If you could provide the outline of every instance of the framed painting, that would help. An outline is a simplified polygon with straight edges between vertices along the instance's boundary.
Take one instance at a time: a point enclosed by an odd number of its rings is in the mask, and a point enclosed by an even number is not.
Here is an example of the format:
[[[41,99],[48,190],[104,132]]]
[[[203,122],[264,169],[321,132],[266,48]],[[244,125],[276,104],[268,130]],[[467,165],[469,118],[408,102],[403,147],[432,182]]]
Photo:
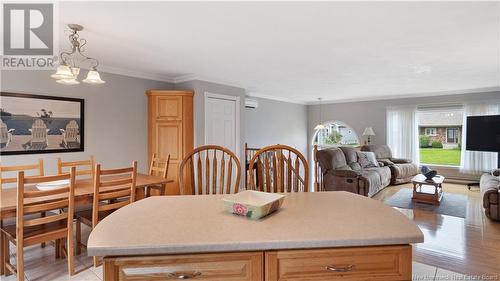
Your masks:
[[[47,153],[70,152],[84,151],[84,99],[13,93],[0,92],[0,155],[7,155]]]

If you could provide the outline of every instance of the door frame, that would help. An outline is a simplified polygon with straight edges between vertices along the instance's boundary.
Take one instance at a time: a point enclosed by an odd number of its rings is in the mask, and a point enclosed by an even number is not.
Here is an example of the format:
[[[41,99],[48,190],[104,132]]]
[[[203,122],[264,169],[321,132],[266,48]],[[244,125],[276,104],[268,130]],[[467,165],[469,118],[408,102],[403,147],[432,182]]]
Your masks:
[[[240,120],[240,109],[241,105],[239,96],[226,95],[208,92],[204,92],[204,126],[205,132],[204,141],[206,145],[208,141],[208,115],[207,106],[209,98],[222,99],[232,101],[234,101],[236,105],[236,109],[235,113],[236,117],[235,123],[236,145],[236,151],[233,151],[239,159],[240,155],[240,149],[241,149],[240,145],[241,141],[240,128],[241,125]]]

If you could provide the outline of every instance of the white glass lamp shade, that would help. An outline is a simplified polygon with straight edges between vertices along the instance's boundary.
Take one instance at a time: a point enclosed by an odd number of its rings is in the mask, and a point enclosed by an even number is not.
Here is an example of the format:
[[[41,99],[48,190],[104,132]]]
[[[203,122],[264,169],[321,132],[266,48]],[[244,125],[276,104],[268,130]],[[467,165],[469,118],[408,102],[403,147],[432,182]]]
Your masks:
[[[373,129],[371,128],[373,127],[369,127],[365,128],[365,129],[363,133],[363,136],[374,136],[376,135]]]
[[[74,78],[69,78],[71,79],[64,79],[56,80],[56,82],[61,84],[68,85],[75,85],[80,84],[80,82]]]
[[[319,124],[315,126],[314,130],[316,130],[316,131],[325,129],[325,126],[323,124]]]
[[[57,69],[56,73],[51,75],[52,78],[60,80],[61,79],[70,79],[74,78],[73,73],[70,67],[66,65],[59,65],[57,68]]]
[[[102,80],[101,81],[100,74],[95,70],[90,70],[87,75],[86,79],[83,80],[84,83],[93,84],[102,84],[106,82]]]

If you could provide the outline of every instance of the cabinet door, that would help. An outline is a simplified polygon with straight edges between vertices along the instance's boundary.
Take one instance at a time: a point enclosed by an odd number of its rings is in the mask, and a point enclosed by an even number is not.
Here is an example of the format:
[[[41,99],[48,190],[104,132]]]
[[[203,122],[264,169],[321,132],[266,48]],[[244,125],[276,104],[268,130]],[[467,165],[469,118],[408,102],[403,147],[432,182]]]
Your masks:
[[[297,281],[358,280],[381,280],[379,281],[411,280],[411,246],[408,245],[404,246],[388,246],[326,249],[310,250],[298,250],[270,251],[265,253],[266,269],[266,280],[271,281],[285,280],[288,281]]]
[[[173,180],[174,182],[167,185],[167,194],[179,194],[178,172],[178,168],[183,156],[183,128],[182,124],[179,120],[178,122],[156,122],[155,125],[153,137],[154,147],[155,147],[154,152],[157,153],[158,157],[165,158],[170,154],[170,162],[168,174],[168,178]]]
[[[263,281],[263,252],[243,252],[241,253],[203,254],[148,257],[105,258],[105,272],[109,272],[111,268],[115,272],[120,272],[116,275],[111,277],[112,280],[172,280],[189,279],[219,281]]]
[[[155,104],[156,105],[155,112],[155,119],[158,120],[168,120],[166,121],[182,120],[183,108],[183,100],[182,96],[157,96]]]

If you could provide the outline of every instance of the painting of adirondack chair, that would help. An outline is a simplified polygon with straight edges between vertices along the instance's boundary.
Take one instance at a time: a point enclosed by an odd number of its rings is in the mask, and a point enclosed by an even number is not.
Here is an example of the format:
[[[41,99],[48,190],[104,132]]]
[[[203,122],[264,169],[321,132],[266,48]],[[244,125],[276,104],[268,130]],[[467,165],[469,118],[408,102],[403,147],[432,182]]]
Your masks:
[[[47,153],[56,153],[84,151],[84,100],[72,97],[46,96],[36,95],[21,93],[9,93],[0,91],[0,156],[13,155]]]
[[[6,124],[1,120],[0,121],[0,147],[2,148],[7,147],[12,140],[12,133],[13,133],[15,129],[8,129]]]
[[[49,128],[48,130],[46,125],[42,119],[36,119],[32,126],[32,128],[28,130],[31,132],[31,140],[27,143],[23,145],[24,149],[27,150],[44,150],[48,145],[48,140],[47,135],[50,130]]]
[[[60,129],[61,134],[62,132],[63,139],[60,145],[65,148],[78,148],[80,147],[79,136],[79,128],[77,123],[75,120],[71,120],[68,124],[65,129]]]

